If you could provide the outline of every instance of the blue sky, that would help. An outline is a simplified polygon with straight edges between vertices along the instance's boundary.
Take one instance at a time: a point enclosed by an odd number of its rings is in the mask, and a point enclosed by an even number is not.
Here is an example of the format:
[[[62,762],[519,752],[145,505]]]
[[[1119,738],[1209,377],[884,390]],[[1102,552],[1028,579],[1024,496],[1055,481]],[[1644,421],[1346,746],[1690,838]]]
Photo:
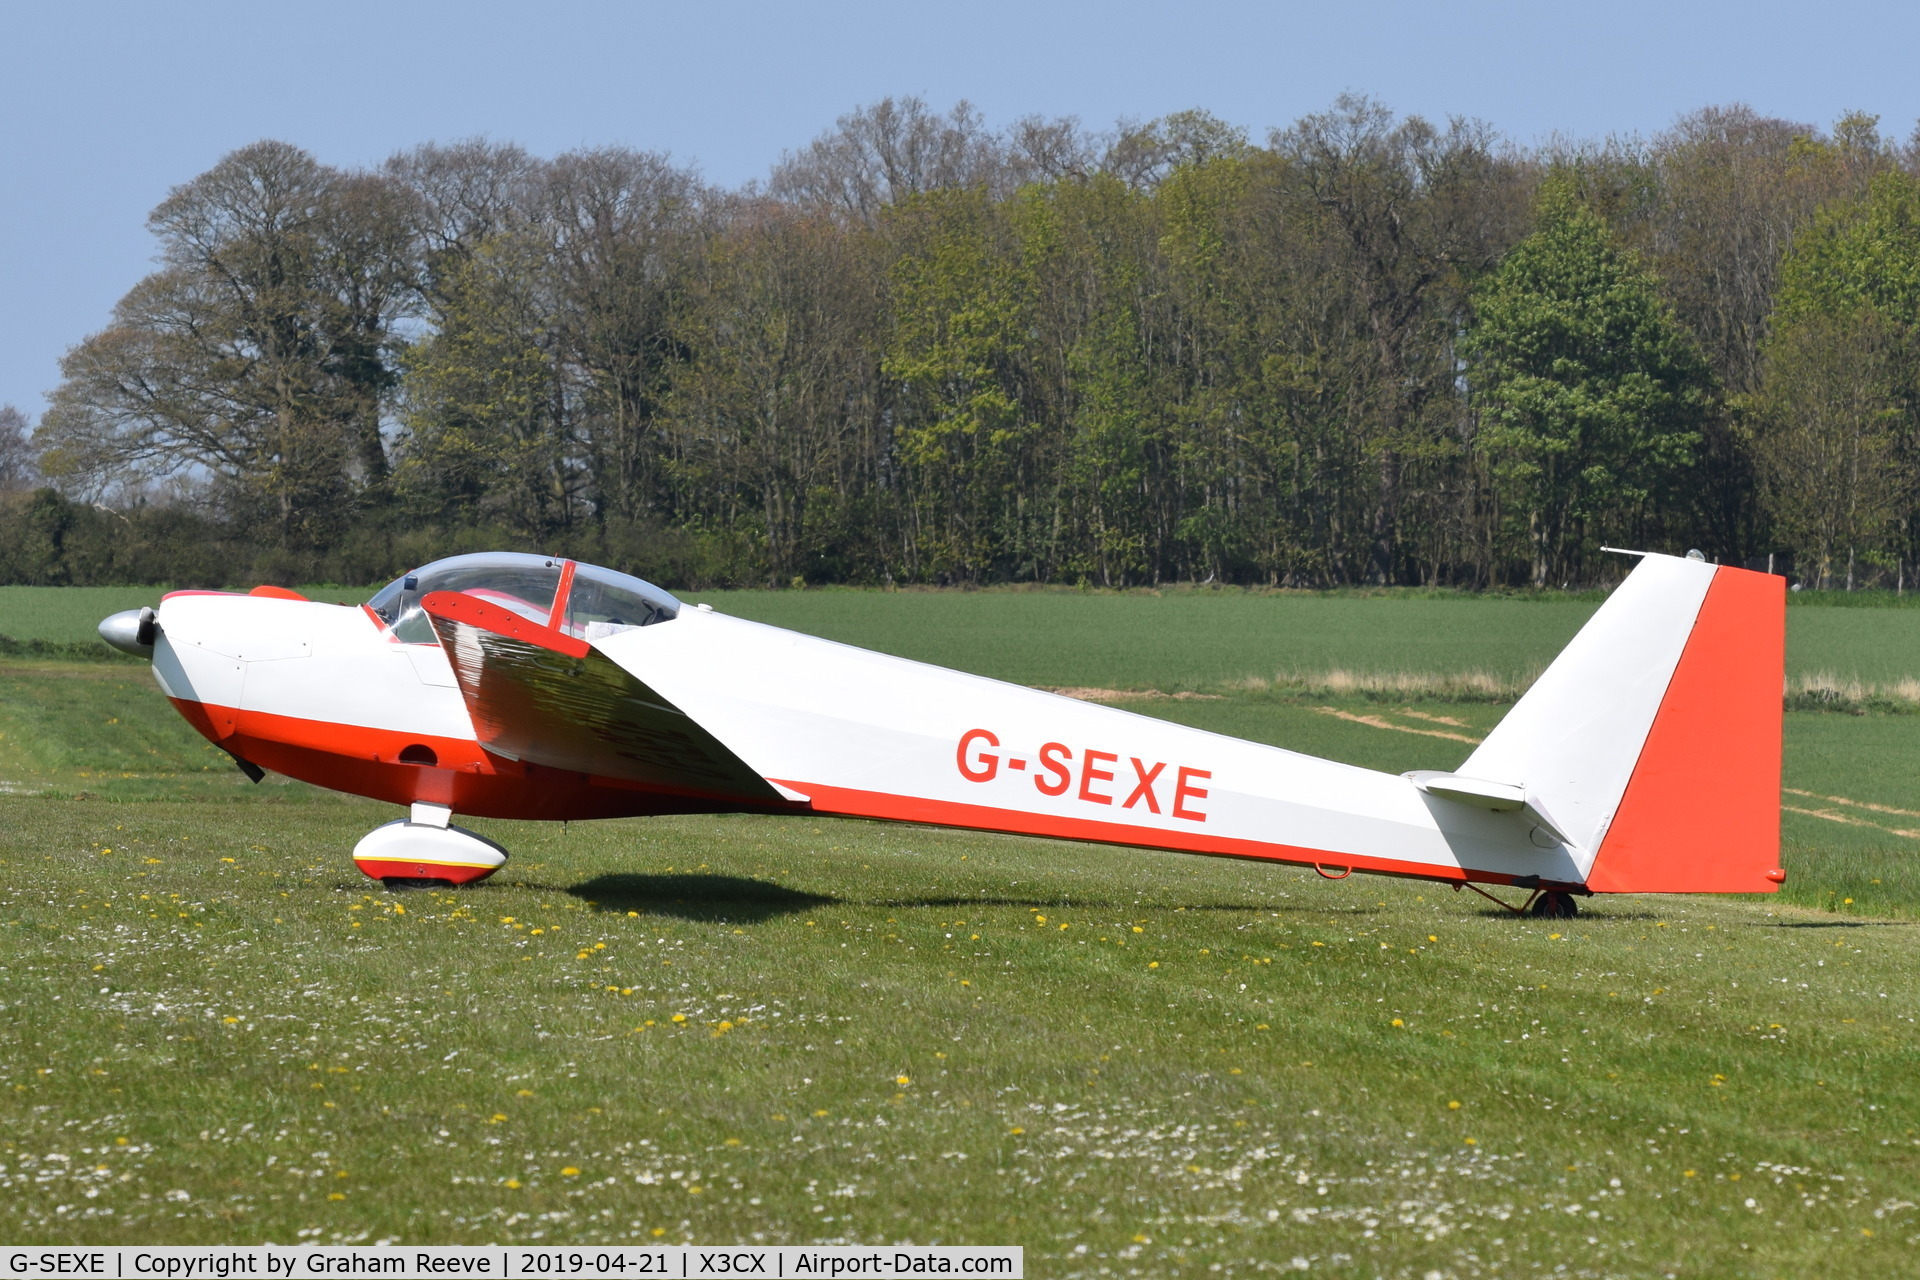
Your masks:
[[[669,152],[727,185],[762,176],[783,150],[802,145],[853,106],[888,95],[919,94],[940,108],[966,97],[998,125],[1028,113],[1078,116],[1092,127],[1201,106],[1260,135],[1355,89],[1408,113],[1479,116],[1517,140],[1655,133],[1699,105],[1744,101],[1764,113],[1824,125],[1851,108],[1881,114],[1883,131],[1905,137],[1920,116],[1920,5],[1905,3],[1516,3],[1231,3],[1004,3],[526,3],[333,0],[329,3],[14,3],[0,10],[0,399],[37,415],[64,350],[105,323],[113,303],[151,266],[145,215],[167,192],[236,147],[267,136],[290,140],[336,166],[368,165],[417,142],[485,134],[545,153],[608,143]]]

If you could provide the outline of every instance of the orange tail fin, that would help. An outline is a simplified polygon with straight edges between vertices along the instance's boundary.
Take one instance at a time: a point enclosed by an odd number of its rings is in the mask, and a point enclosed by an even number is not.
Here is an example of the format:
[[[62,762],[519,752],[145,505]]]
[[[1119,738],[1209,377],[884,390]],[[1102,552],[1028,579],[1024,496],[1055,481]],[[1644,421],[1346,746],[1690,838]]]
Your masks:
[[[1588,887],[1599,892],[1772,892],[1785,877],[1779,869],[1779,810],[1784,662],[1785,579],[1723,566],[1714,575],[1612,821],[1607,826],[1588,877]]]

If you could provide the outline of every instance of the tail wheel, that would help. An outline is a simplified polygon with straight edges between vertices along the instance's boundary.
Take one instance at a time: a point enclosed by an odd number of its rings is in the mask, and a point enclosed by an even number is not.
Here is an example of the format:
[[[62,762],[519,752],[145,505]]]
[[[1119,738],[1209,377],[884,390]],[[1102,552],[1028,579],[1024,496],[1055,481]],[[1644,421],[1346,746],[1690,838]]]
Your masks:
[[[1535,899],[1529,913],[1535,917],[1559,919],[1574,918],[1579,914],[1577,901],[1572,894],[1556,891],[1547,891],[1539,894]]]

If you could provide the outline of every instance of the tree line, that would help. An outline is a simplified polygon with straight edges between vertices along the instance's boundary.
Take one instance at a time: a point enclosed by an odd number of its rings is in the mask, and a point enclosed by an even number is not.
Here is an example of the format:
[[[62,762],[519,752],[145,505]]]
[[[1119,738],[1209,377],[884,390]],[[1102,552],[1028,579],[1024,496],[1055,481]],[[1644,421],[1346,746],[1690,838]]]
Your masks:
[[[943,114],[909,98],[857,109],[754,185],[722,190],[660,154],[604,147],[543,159],[501,142],[422,145],[369,172],[335,169],[283,141],[246,146],[172,192],[150,217],[159,263],[62,362],[62,381],[30,438],[18,413],[0,424],[0,577],[14,581],[375,579],[451,551],[510,546],[569,553],[673,583],[1153,583],[1563,585],[1618,575],[1602,545],[1702,550],[1721,561],[1772,562],[1810,586],[1905,585],[1920,540],[1920,137],[1896,144],[1861,114],[1825,130],[1732,107],[1698,110],[1655,139],[1522,147],[1469,120],[1435,125],[1350,95],[1262,140],[1198,110],[1103,132],[1036,117],[996,131],[964,104]]]

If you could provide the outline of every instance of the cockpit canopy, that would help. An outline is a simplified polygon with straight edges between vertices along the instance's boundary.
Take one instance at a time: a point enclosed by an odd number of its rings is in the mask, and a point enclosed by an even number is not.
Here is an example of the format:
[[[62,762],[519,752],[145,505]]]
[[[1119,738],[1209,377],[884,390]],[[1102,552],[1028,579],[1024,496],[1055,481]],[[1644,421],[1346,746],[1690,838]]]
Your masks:
[[[673,620],[681,605],[671,594],[638,578],[561,558],[519,553],[492,552],[455,556],[430,563],[387,585],[368,602],[368,607],[390,627],[398,640],[408,643],[437,643],[435,633],[419,602],[433,591],[463,592],[588,642],[635,627]]]

